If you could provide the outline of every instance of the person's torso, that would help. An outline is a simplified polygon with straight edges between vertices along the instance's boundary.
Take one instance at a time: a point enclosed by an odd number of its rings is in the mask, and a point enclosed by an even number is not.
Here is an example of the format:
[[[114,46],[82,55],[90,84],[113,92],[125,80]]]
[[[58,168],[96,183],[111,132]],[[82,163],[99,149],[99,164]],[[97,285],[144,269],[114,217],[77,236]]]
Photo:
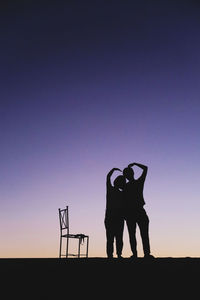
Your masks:
[[[106,214],[107,218],[109,216],[117,217],[122,215],[123,214],[122,209],[123,211],[123,204],[124,196],[123,192],[119,190],[114,187],[110,187],[107,191],[106,198]]]
[[[124,203],[126,210],[129,209],[136,209],[141,207],[145,204],[143,194],[143,187],[144,185],[143,181],[142,181],[138,179],[127,183],[124,190]]]

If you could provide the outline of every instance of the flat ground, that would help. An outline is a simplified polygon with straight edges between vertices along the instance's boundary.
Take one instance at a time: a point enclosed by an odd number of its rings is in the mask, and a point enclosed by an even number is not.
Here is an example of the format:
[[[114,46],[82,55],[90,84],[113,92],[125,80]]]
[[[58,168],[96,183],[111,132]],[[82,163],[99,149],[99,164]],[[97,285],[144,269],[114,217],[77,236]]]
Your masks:
[[[18,298],[19,296],[27,299],[32,298],[38,299],[57,298],[61,297],[70,298],[78,296],[84,298],[117,298],[132,298],[136,296],[141,298],[154,297],[162,299],[171,297],[171,298],[184,296],[195,297],[199,294],[200,258],[156,258],[151,261],[145,261],[142,257],[135,261],[126,258],[122,260],[114,259],[111,261],[105,258],[77,258],[59,259],[55,258],[37,259],[19,259],[0,259],[1,281],[1,288],[5,290],[7,295],[4,299]]]

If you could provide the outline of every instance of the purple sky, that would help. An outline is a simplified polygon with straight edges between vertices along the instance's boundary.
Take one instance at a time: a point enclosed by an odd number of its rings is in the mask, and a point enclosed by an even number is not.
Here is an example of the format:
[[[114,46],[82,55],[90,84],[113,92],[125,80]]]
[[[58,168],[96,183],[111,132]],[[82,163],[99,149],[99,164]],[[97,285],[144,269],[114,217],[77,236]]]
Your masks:
[[[59,238],[58,215],[57,209],[69,205],[71,226],[72,233],[82,232],[90,235],[90,256],[106,256],[105,245],[104,212],[105,208],[105,180],[107,172],[114,167],[122,168],[133,161],[146,164],[149,168],[144,193],[146,203],[145,207],[150,219],[150,234],[152,253],[156,256],[199,256],[200,251],[199,184],[199,171],[198,167],[200,148],[199,130],[200,98],[200,4],[196,1],[139,1],[46,1],[40,1],[36,4],[25,4],[21,2],[2,4],[0,15],[1,41],[1,95],[0,118],[1,137],[0,160],[0,235],[1,239],[0,257],[56,257],[58,253]],[[124,247],[124,256],[131,255],[126,229],[125,228]],[[143,255],[138,234],[139,255]]]

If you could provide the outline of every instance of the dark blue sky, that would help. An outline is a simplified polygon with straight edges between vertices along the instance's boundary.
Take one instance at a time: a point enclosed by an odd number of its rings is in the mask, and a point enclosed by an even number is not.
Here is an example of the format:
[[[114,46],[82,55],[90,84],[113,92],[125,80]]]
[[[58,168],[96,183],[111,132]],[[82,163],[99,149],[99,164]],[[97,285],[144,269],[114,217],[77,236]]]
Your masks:
[[[93,237],[93,255],[103,255],[104,240],[104,229],[102,225],[105,203],[105,175],[114,166],[122,168],[134,160],[148,165],[150,172],[146,190],[150,212],[154,221],[152,228],[157,255],[164,255],[167,248],[170,253],[186,253],[175,244],[173,250],[163,243],[163,249],[159,243],[158,220],[163,217],[163,232],[169,233],[168,220],[172,217],[172,224],[180,223],[184,220],[173,218],[170,212],[180,212],[180,198],[185,207],[183,215],[190,212],[189,220],[193,220],[197,210],[198,186],[199,173],[197,163],[199,158],[200,70],[200,4],[196,1],[20,1],[12,2],[6,1],[1,7],[0,17],[1,39],[1,101],[0,112],[1,146],[0,152],[2,223],[9,211],[13,209],[16,232],[24,232],[19,230],[20,220],[25,220],[30,207],[32,211],[28,218],[34,223],[35,217],[42,223],[43,215],[38,215],[38,208],[45,212],[45,206],[49,205],[49,213],[53,220],[57,207],[68,204],[75,210],[89,211],[90,219],[83,215],[81,221]],[[31,248],[21,254],[19,245],[18,255],[45,256],[44,245],[35,252]],[[190,254],[196,254],[192,238]],[[95,238],[99,233],[101,242],[99,245]],[[173,241],[179,233],[179,228],[174,232]],[[48,243],[54,243],[49,236]],[[6,255],[6,245],[2,255]],[[53,229],[58,226],[52,222]],[[193,212],[190,207],[197,207]]]

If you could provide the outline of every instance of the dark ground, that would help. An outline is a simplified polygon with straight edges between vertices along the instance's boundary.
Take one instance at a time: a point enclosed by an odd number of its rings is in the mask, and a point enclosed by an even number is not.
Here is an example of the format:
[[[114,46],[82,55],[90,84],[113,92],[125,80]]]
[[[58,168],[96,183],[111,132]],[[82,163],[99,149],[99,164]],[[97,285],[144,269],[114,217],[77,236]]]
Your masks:
[[[115,259],[110,261],[105,258],[81,258],[59,259],[55,258],[39,259],[0,259],[1,283],[1,292],[5,295],[4,299],[24,298],[29,299],[58,299],[61,297],[66,299],[79,297],[92,299],[97,298],[132,298],[137,297],[142,298],[152,297],[161,299],[166,298],[195,297],[199,294],[200,264],[200,258],[157,258],[152,261],[145,261],[142,257],[136,261],[132,261],[127,258],[120,260]]]

